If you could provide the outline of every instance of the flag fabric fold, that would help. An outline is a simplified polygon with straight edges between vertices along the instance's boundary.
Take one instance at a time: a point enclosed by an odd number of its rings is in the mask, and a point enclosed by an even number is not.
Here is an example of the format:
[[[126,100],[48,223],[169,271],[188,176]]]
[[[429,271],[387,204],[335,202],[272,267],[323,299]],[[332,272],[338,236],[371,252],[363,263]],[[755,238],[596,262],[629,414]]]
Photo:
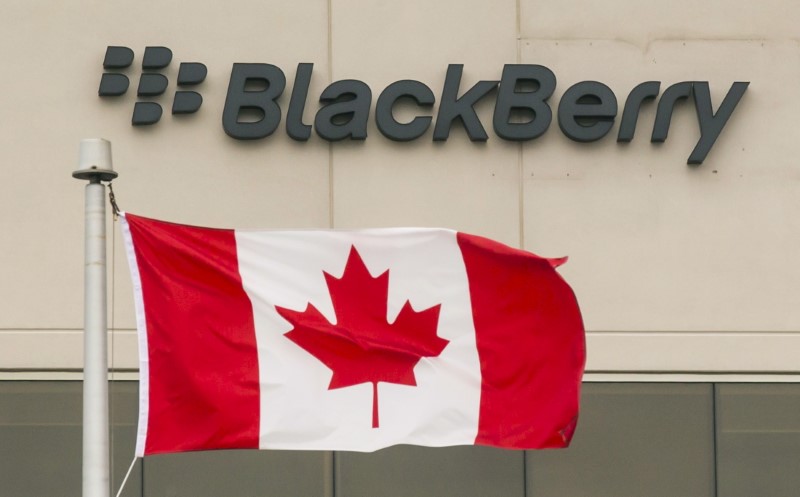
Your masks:
[[[121,221],[134,287],[140,353],[140,408],[136,455],[233,448],[371,451],[397,444],[436,446],[475,444],[518,449],[566,447],[570,442],[577,422],[579,392],[586,355],[582,318],[573,291],[554,269],[565,260],[545,258],[480,237],[444,229],[402,228],[343,231],[244,231],[185,226],[123,213]]]

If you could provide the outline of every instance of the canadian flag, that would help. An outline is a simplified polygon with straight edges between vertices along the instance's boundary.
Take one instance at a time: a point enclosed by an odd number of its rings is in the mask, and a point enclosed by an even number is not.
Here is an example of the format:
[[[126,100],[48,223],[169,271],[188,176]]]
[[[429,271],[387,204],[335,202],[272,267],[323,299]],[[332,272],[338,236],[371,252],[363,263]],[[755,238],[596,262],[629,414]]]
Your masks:
[[[346,231],[244,231],[187,226],[125,214],[121,217],[134,288],[140,353],[140,410],[136,455],[199,450],[242,448],[372,451],[395,444],[438,446],[474,444],[521,449],[568,446],[577,422],[579,392],[585,360],[585,339],[581,315],[572,290],[554,270],[564,259],[547,259],[484,238],[443,229],[407,228]]]

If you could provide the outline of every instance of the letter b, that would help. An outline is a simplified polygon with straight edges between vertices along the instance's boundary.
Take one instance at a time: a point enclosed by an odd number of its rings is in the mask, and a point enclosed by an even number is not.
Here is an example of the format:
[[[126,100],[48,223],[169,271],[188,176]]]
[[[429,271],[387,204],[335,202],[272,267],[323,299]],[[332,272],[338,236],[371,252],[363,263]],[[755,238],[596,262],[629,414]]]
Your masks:
[[[555,75],[546,67],[538,65],[505,64],[503,71],[493,118],[493,126],[496,134],[505,140],[520,141],[533,139],[542,135],[549,127],[552,117],[552,112],[546,101],[552,94],[556,85]],[[512,122],[512,111],[529,111],[533,116],[526,122]],[[534,88],[528,90],[520,90],[519,85],[530,85]]]
[[[226,133],[233,138],[244,140],[260,139],[270,135],[277,129],[281,118],[281,110],[276,101],[285,88],[285,76],[281,69],[273,65],[257,63],[245,64],[236,62],[233,66],[223,113],[223,127]],[[244,114],[255,112],[261,118],[254,120],[241,120],[244,110]]]

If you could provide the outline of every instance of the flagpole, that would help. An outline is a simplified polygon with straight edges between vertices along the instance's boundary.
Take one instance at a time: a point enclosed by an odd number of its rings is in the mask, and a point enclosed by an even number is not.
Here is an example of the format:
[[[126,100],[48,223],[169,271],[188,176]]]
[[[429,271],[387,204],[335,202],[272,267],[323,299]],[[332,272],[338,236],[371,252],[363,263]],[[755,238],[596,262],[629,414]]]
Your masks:
[[[71,173],[75,179],[88,180],[85,190],[85,254],[84,277],[84,369],[83,392],[83,465],[82,469],[83,497],[108,497],[110,492],[109,477],[109,446],[107,340],[105,206],[105,187],[101,181],[110,181],[117,177],[117,173],[113,171],[110,142],[103,139],[85,139],[80,142],[79,169]]]

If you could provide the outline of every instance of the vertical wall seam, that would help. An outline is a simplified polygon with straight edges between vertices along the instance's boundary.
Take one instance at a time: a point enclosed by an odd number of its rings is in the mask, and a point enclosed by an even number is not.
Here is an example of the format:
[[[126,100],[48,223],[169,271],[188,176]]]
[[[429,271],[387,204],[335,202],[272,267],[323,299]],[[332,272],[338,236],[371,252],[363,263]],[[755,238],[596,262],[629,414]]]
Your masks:
[[[335,497],[336,493],[336,466],[335,468],[336,455],[336,451],[326,451],[323,455],[323,497]]]
[[[329,175],[328,180],[329,186],[328,191],[329,189],[329,228],[334,230],[334,199],[333,176],[334,172],[333,167],[333,144],[329,142],[328,147],[328,173]]]
[[[517,146],[518,191],[519,198],[518,203],[519,214],[518,212],[519,224],[519,238],[520,248],[525,249],[525,243],[525,192],[524,162],[523,157],[523,143],[519,142]]]
[[[525,248],[524,210],[525,204],[524,172],[523,149],[523,142],[519,141],[517,145],[517,159],[518,181],[518,202],[519,242],[520,248]],[[516,0],[515,8],[516,34],[516,57],[515,59],[517,64],[521,63],[521,0]]]
[[[323,458],[325,466],[323,470],[324,489],[323,490],[325,497],[335,497],[337,492],[336,489],[336,451],[330,451],[329,456]],[[333,229],[335,227],[334,222],[334,165],[333,142],[328,142],[328,173],[329,195],[329,228]],[[333,83],[333,0],[327,0],[328,18],[327,49],[328,71],[328,84]]]
[[[712,432],[713,436],[712,440],[713,474],[713,493],[714,497],[718,497],[719,493],[718,485],[719,481],[718,476],[718,428],[717,405],[718,388],[717,383],[712,383]]]
[[[330,230],[334,228],[334,165],[333,142],[328,142],[328,169],[329,217],[328,221]],[[333,37],[332,32],[333,4],[333,0],[327,0],[328,16],[327,50],[328,68],[328,84],[332,83],[333,79]]]
[[[522,477],[523,493],[523,497],[528,497],[528,451],[524,449],[523,454],[523,468]]]

